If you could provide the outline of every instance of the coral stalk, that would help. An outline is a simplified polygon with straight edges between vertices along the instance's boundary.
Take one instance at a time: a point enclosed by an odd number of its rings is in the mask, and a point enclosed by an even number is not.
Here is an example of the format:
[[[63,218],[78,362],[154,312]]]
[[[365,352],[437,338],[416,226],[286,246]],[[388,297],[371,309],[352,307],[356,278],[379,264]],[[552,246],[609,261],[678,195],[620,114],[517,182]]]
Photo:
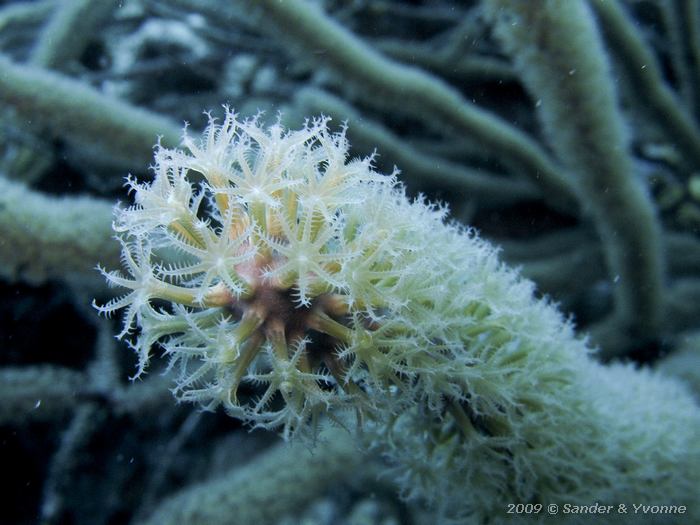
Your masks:
[[[514,62],[533,98],[538,100],[540,118],[550,143],[558,156],[576,176],[575,183],[585,212],[590,215],[602,240],[615,300],[615,318],[607,330],[602,330],[601,341],[607,344],[606,352],[611,355],[625,351],[631,339],[645,340],[656,336],[662,319],[664,264],[660,237],[661,228],[651,199],[641,180],[637,180],[630,154],[627,132],[621,116],[607,58],[591,12],[584,1],[574,0],[565,2],[548,0],[525,2],[506,0],[489,0],[484,3],[495,21],[496,32]]]

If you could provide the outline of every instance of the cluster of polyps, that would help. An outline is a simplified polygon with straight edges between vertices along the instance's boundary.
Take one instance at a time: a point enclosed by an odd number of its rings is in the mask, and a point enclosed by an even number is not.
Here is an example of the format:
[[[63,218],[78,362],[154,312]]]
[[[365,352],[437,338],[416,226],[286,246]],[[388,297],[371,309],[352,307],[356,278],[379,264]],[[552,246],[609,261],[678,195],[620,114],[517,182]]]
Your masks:
[[[131,343],[140,356],[139,374],[147,367],[152,347],[159,342],[179,372],[176,394],[183,399],[199,401],[210,407],[222,402],[231,413],[257,424],[295,430],[311,416],[360,393],[358,369],[376,348],[370,339],[389,303],[381,285],[396,286],[401,274],[391,260],[401,248],[392,229],[393,208],[407,204],[393,177],[373,172],[370,159],[349,160],[344,132],[332,134],[327,128],[327,118],[310,121],[299,131],[286,131],[278,124],[264,130],[256,120],[241,121],[228,109],[221,125],[212,116],[202,139],[195,141],[185,132],[182,150],[156,149],[153,182],[127,181],[135,196],[135,205],[116,211],[115,230],[120,233],[127,276],[102,270],[109,283],[132,290],[126,295],[97,308],[106,314],[125,308],[123,336],[138,330]],[[243,386],[263,385],[259,397],[241,403],[238,393]],[[274,401],[278,392],[285,401],[280,408]]]
[[[510,310],[493,310],[489,295],[514,280],[506,273],[492,281],[499,265],[492,249],[468,232],[444,222],[446,210],[408,200],[394,177],[375,173],[370,158],[349,160],[345,132],[330,133],[326,119],[309,120],[300,131],[285,131],[279,124],[264,129],[256,120],[240,121],[228,109],[221,125],[212,118],[200,141],[185,134],[182,149],[157,148],[154,180],[149,183],[128,182],[136,197],[134,206],[118,209],[114,228],[121,235],[124,265],[130,275],[102,271],[111,284],[130,289],[128,294],[97,308],[106,314],[125,308],[123,336],[136,332],[130,342],[140,356],[139,374],[146,368],[153,345],[161,345],[177,373],[176,396],[212,407],[222,403],[231,414],[262,427],[283,427],[286,433],[316,426],[305,424],[320,413],[350,407],[378,419],[421,405],[439,419],[453,411],[461,427],[470,426],[468,415],[498,406],[498,401],[473,390],[484,381],[465,382],[465,370],[481,377],[480,355],[509,344],[513,338],[505,328]],[[530,286],[513,287],[519,294],[530,301]]]

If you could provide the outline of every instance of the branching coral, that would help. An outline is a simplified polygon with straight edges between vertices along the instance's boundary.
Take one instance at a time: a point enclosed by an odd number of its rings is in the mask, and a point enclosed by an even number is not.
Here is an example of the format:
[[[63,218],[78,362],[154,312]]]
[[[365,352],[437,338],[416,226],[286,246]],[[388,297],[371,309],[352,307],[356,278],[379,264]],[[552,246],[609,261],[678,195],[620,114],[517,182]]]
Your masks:
[[[372,461],[351,447],[365,438],[386,454],[395,470],[376,464],[389,484],[399,481],[405,495],[426,498],[467,522],[501,522],[502,502],[688,503],[687,514],[657,516],[661,522],[695,522],[697,412],[679,386],[628,366],[601,367],[578,355],[587,352],[555,312],[533,300],[527,284],[473,248],[472,241],[434,218],[430,237],[411,225],[407,247],[377,246],[353,281],[368,300],[346,315],[321,299],[350,293],[341,286],[315,296],[313,271],[297,284],[298,264],[283,228],[263,239],[287,266],[260,263],[250,268],[262,275],[256,296],[247,286],[248,238],[259,235],[252,220],[236,249],[229,250],[234,223],[253,211],[211,218],[212,193],[196,183],[211,166],[190,164],[187,173],[143,184],[157,134],[165,147],[179,144],[181,120],[198,121],[200,110],[228,99],[243,114],[282,110],[286,127],[319,112],[348,124],[354,154],[381,153],[372,164],[385,173],[398,164],[409,195],[424,190],[433,198],[447,199],[456,215],[502,249],[502,257],[537,282],[537,294],[551,294],[584,330],[596,325],[602,352],[653,366],[668,353],[662,372],[691,369],[684,341],[700,322],[698,149],[699,0],[601,1],[572,1],[375,2],[156,0],[117,2],[40,0],[0,6],[0,242],[3,435],[0,462],[25,465],[5,494],[4,521],[102,524],[142,519],[159,506],[151,521],[301,522],[310,509],[324,507],[324,524],[354,523],[351,508],[364,498],[389,504],[371,523],[422,523],[415,512],[369,484],[342,490],[356,465],[368,476]],[[104,297],[94,264],[117,268],[121,245],[112,239],[111,215],[121,179],[128,170],[143,213],[130,224],[118,223],[135,273],[125,276],[130,339],[146,363],[158,345],[173,345],[174,370],[189,376],[208,366],[200,380],[175,392],[182,398],[218,382],[217,371],[232,368],[215,351],[233,335],[247,310],[265,310],[265,321],[247,337],[263,340],[240,380],[231,410],[256,425],[313,433],[315,415],[351,406],[363,415],[358,435],[314,441],[313,468],[285,471],[300,458],[296,448],[262,450],[275,436],[261,432],[247,433],[222,413],[202,413],[174,402],[166,387],[174,376],[152,373],[132,385],[121,384],[133,366],[112,337],[115,325],[82,311],[87,293]],[[419,293],[384,304],[396,276],[378,277],[387,248],[399,267],[412,256],[432,263],[407,265],[420,275],[435,272],[434,295],[447,288],[455,306],[438,294],[432,310]],[[197,245],[185,242],[174,232],[196,204],[196,218],[210,221]],[[281,360],[267,338],[274,321],[304,334],[295,340],[285,334],[288,354]],[[308,322],[320,311],[343,327],[332,337]],[[475,293],[484,276],[510,282],[489,295]],[[323,221],[344,221],[350,205],[327,205]],[[207,149],[192,138],[182,155],[204,159]],[[504,23],[489,24],[483,6],[498,5]],[[233,298],[221,307],[206,293],[217,286]],[[348,277],[324,261],[320,266],[338,286]],[[390,331],[392,321],[404,317],[414,331]],[[428,311],[450,329],[418,323]],[[196,399],[206,405],[220,402],[212,388]],[[515,26],[505,10],[532,11]],[[362,345],[342,341],[356,330],[365,331]],[[347,190],[367,200],[371,184]],[[339,381],[323,360],[342,365]],[[274,189],[299,195],[301,184]],[[494,321],[502,341],[481,324]],[[458,306],[464,299],[475,303],[461,316]],[[258,203],[264,207],[286,206],[272,198]],[[380,224],[369,212],[359,224]],[[236,474],[210,482],[224,469]],[[255,201],[255,183],[243,197]],[[418,207],[404,211],[423,218]],[[441,366],[428,370],[430,356]],[[181,497],[164,497],[183,487]]]
[[[348,160],[345,132],[331,134],[324,119],[308,121],[300,131],[286,131],[278,124],[266,129],[255,120],[241,121],[228,109],[221,125],[212,118],[201,142],[185,134],[182,150],[157,149],[154,181],[148,185],[130,181],[137,204],[117,211],[116,230],[122,234],[123,259],[130,276],[103,271],[109,282],[132,291],[98,309],[105,314],[126,308],[123,336],[139,328],[133,345],[139,354],[141,374],[157,341],[180,373],[175,395],[211,408],[222,403],[229,413],[256,426],[282,429],[285,436],[317,429],[318,416],[353,408],[366,437],[394,462],[405,493],[432,501],[444,516],[497,520],[505,513],[503,502],[575,503],[657,501],[660,492],[669,504],[686,505],[698,481],[700,415],[690,395],[679,384],[623,366],[605,368],[589,359],[587,347],[549,304],[533,299],[533,286],[500,263],[493,249],[471,231],[445,222],[446,210],[418,200],[410,203],[394,177],[376,174],[369,159]],[[205,179],[196,187],[188,177],[197,172]]]

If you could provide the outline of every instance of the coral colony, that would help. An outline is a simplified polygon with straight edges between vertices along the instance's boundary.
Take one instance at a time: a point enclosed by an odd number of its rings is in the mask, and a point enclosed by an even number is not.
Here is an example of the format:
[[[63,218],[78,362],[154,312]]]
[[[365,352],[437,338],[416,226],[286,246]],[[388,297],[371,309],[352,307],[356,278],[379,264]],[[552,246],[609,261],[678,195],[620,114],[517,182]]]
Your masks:
[[[323,414],[363,430],[359,437],[377,446],[394,465],[404,495],[425,498],[447,516],[497,516],[506,512],[503,501],[580,502],[656,501],[661,493],[665,503],[680,505],[697,485],[700,470],[694,444],[699,418],[692,399],[679,384],[625,365],[602,366],[589,357],[589,351],[554,307],[533,297],[533,285],[500,263],[493,248],[472,231],[446,221],[446,210],[421,200],[409,201],[395,176],[375,173],[371,158],[349,160],[346,134],[329,132],[327,119],[308,120],[301,130],[289,131],[276,124],[266,128],[257,120],[240,120],[228,108],[221,123],[211,116],[201,141],[185,133],[181,149],[156,149],[153,182],[128,181],[136,203],[117,210],[114,228],[119,234],[126,275],[102,270],[109,283],[130,291],[97,309],[106,314],[124,309],[124,335],[139,355],[138,375],[143,374],[155,346],[162,346],[176,377],[175,396],[213,409],[218,405],[253,426],[281,430],[285,437],[316,434]]]

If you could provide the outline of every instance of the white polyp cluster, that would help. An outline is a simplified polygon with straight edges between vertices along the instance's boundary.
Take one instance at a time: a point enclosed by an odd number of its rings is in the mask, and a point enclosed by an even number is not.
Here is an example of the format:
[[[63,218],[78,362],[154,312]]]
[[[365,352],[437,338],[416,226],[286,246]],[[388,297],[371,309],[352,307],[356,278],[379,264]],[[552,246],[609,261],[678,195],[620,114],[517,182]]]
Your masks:
[[[97,308],[107,314],[125,308],[123,336],[135,333],[131,343],[139,355],[139,375],[146,369],[154,344],[163,347],[179,377],[175,392],[181,399],[199,401],[210,408],[222,402],[229,411],[256,424],[295,430],[321,409],[346,402],[351,395],[346,367],[353,359],[339,352],[353,346],[353,324],[369,326],[392,301],[375,285],[397,279],[402,270],[392,269],[391,251],[397,211],[407,203],[394,177],[374,173],[370,158],[349,160],[345,131],[330,133],[325,117],[308,121],[300,131],[286,131],[278,124],[265,129],[256,119],[241,121],[228,108],[221,124],[212,117],[200,141],[185,133],[181,149],[157,148],[152,182],[127,181],[136,202],[128,208],[117,208],[114,226],[123,244],[123,264],[129,275],[103,271],[110,284],[129,289],[129,293]],[[256,386],[261,397],[243,402],[237,398],[242,385]],[[281,409],[270,408],[277,392],[286,400]]]

